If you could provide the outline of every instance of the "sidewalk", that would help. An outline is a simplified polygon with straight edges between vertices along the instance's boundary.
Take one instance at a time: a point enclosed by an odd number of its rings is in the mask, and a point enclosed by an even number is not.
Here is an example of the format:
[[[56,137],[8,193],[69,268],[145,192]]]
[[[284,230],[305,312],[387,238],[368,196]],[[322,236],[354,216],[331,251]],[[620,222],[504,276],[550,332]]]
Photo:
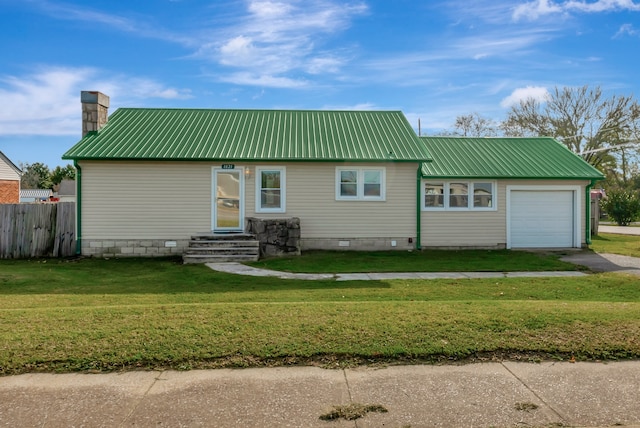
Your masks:
[[[275,277],[283,279],[293,279],[312,280],[335,279],[339,281],[368,280],[411,279],[450,279],[483,278],[528,277],[570,277],[585,276],[585,273],[576,271],[506,272],[400,272],[378,273],[353,273],[321,274],[293,273],[270,270],[252,267],[240,263],[228,262],[223,263],[208,263],[205,265],[214,270],[222,272],[243,275],[262,277]]]
[[[179,427],[323,427],[327,428],[404,427],[640,427],[640,361],[610,363],[522,363],[514,362],[435,366],[426,365],[330,370],[312,367],[266,368],[253,369],[155,372],[147,371],[101,374],[30,374],[0,378],[0,425],[14,427],[125,427]],[[353,403],[382,406],[386,413],[371,412],[356,420],[322,421],[320,417],[338,406]]]
[[[629,235],[640,235],[640,227],[632,226],[624,226],[608,225],[600,224],[598,228],[599,233],[607,233]]]

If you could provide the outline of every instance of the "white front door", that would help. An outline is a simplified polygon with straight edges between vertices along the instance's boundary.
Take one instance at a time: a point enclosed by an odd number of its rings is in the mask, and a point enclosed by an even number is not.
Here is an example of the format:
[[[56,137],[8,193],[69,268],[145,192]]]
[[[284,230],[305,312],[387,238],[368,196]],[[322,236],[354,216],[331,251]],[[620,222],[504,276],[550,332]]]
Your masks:
[[[213,173],[213,205],[212,209],[213,215],[213,230],[222,232],[229,231],[243,231],[244,227],[244,191],[244,179],[243,168],[225,169],[214,168]]]

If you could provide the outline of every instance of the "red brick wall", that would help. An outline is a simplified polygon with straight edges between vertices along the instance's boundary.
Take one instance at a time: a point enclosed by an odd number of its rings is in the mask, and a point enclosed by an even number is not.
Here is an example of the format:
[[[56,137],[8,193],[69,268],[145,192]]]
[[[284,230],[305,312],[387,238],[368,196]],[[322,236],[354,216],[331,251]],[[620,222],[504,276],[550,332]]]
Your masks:
[[[16,203],[16,204],[20,202],[20,198],[19,181],[11,180],[0,180],[0,203]]]

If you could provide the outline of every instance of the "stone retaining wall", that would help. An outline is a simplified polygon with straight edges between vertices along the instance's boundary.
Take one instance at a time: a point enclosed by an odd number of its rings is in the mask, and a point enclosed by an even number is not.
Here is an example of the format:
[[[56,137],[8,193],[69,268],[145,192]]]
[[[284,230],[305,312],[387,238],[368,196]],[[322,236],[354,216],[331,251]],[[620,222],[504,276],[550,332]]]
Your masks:
[[[262,219],[254,217],[247,217],[245,220],[245,232],[255,235],[260,244],[260,257],[273,257],[293,255],[300,255],[300,219],[296,217],[283,219]]]

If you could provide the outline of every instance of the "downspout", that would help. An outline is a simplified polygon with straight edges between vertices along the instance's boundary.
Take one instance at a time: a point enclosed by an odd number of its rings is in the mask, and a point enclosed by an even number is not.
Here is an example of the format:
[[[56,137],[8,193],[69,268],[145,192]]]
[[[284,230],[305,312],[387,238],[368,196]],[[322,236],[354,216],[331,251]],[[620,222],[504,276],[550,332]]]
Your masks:
[[[592,244],[591,235],[591,199],[590,192],[592,188],[595,184],[597,180],[591,180],[589,184],[585,188],[585,218],[586,216],[585,223],[585,242],[588,246]]]
[[[421,164],[419,164],[417,171],[416,197],[416,241],[415,246],[416,250],[421,250],[421,197],[420,199],[421,193],[420,189],[421,183]]]
[[[82,170],[76,160],[74,160],[74,166],[76,169],[76,255],[81,255],[82,241]]]

